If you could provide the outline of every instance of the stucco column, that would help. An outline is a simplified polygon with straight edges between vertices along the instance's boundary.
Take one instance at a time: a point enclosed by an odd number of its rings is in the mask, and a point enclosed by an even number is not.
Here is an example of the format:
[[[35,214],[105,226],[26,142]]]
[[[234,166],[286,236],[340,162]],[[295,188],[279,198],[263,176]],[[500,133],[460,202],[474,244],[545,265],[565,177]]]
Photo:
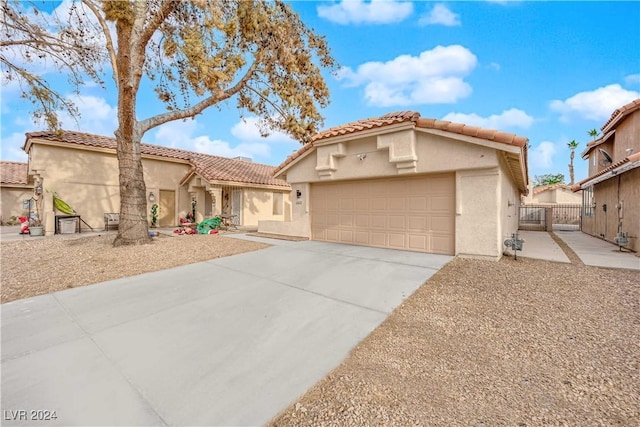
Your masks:
[[[213,187],[208,189],[212,199],[212,212],[213,216],[221,215],[222,211],[222,189],[219,187]]]

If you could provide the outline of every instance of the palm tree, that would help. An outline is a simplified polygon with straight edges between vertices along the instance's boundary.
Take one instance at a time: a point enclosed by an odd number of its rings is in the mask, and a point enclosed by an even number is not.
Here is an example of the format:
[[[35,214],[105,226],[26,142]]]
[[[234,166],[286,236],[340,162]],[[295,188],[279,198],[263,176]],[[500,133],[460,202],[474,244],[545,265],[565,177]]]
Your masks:
[[[597,129],[594,128],[586,132],[592,137],[593,141],[594,140],[596,139],[599,133],[597,130]]]
[[[579,143],[575,140],[571,140],[571,141],[567,143],[567,145],[570,150],[570,162],[569,167],[570,181],[570,185],[574,185],[574,165],[573,165],[575,154],[575,149],[578,147]]]

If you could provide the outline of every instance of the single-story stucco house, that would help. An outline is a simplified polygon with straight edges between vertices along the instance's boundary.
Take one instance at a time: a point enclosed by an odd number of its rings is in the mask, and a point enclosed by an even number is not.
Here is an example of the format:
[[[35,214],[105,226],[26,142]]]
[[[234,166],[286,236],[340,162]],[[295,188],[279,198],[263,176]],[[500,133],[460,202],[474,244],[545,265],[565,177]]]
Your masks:
[[[561,183],[555,183],[557,184],[546,185],[529,188],[529,193],[523,199],[523,204],[582,204],[582,196],[581,192],[572,192],[572,186]]]
[[[582,231],[586,233],[617,244],[621,238],[627,242],[623,245],[636,252],[640,250],[640,99],[636,99],[614,111],[609,119],[601,128],[602,136],[588,143],[582,155],[582,159],[589,161],[589,176],[575,185],[573,191],[583,191],[583,208]]]
[[[34,184],[28,177],[28,163],[5,161],[0,161],[0,208],[1,212],[0,223],[4,225],[13,217],[27,216],[29,209],[23,202],[30,200],[33,196]]]
[[[275,171],[275,176],[291,184],[292,211],[289,220],[260,220],[259,232],[305,237],[315,240],[443,254],[500,259],[504,250],[503,241],[518,230],[518,212],[521,196],[527,193],[528,178],[527,163],[527,138],[508,133],[439,120],[422,118],[418,112],[402,111],[339,126],[319,133],[306,145],[286,159]]]
[[[232,159],[161,146],[141,144],[141,148],[149,216],[151,221],[151,206],[159,204],[159,227],[173,227],[195,207],[197,221],[221,214],[234,215],[234,224],[242,226],[257,226],[259,220],[287,220],[285,213],[291,211],[288,207],[291,188],[286,181],[273,177],[274,167],[253,162],[245,158]],[[61,214],[55,210],[50,192],[54,192],[81,215],[82,225],[101,230],[104,226],[104,213],[119,213],[120,200],[115,138],[78,132],[64,131],[28,132],[23,150],[28,154],[28,174],[37,187],[41,186],[43,190],[40,215],[47,235],[54,233],[56,216]]]

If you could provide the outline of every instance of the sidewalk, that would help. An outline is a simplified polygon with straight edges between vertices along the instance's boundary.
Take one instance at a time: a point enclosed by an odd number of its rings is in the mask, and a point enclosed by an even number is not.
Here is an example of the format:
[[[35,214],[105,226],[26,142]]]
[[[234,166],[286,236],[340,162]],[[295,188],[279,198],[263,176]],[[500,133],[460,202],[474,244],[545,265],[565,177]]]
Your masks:
[[[634,253],[626,251],[620,251],[619,247],[604,240],[594,237],[582,232],[559,231],[555,234],[566,243],[578,256],[586,265],[602,267],[640,270],[640,258]]]
[[[640,270],[640,258],[634,253],[626,251],[620,251],[618,247],[608,242],[579,231],[563,231],[557,230],[553,232],[570,247],[582,261],[586,265],[602,267],[636,270]],[[532,231],[520,230],[518,233],[520,238],[524,240],[522,251],[517,252],[518,257],[531,258],[564,263],[570,263],[569,259],[560,247],[552,238],[548,232],[542,231]],[[513,256],[513,251],[507,247],[504,253],[508,256]]]

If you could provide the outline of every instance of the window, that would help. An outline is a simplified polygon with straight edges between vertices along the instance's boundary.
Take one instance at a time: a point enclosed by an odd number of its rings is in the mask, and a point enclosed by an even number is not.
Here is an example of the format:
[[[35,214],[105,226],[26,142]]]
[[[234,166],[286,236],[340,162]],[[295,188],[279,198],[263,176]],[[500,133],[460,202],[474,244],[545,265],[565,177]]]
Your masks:
[[[594,212],[595,201],[593,195],[593,185],[583,190],[583,210],[584,216],[593,216]]]
[[[273,194],[273,215],[282,215],[283,213],[283,193],[279,193],[275,192]]]

